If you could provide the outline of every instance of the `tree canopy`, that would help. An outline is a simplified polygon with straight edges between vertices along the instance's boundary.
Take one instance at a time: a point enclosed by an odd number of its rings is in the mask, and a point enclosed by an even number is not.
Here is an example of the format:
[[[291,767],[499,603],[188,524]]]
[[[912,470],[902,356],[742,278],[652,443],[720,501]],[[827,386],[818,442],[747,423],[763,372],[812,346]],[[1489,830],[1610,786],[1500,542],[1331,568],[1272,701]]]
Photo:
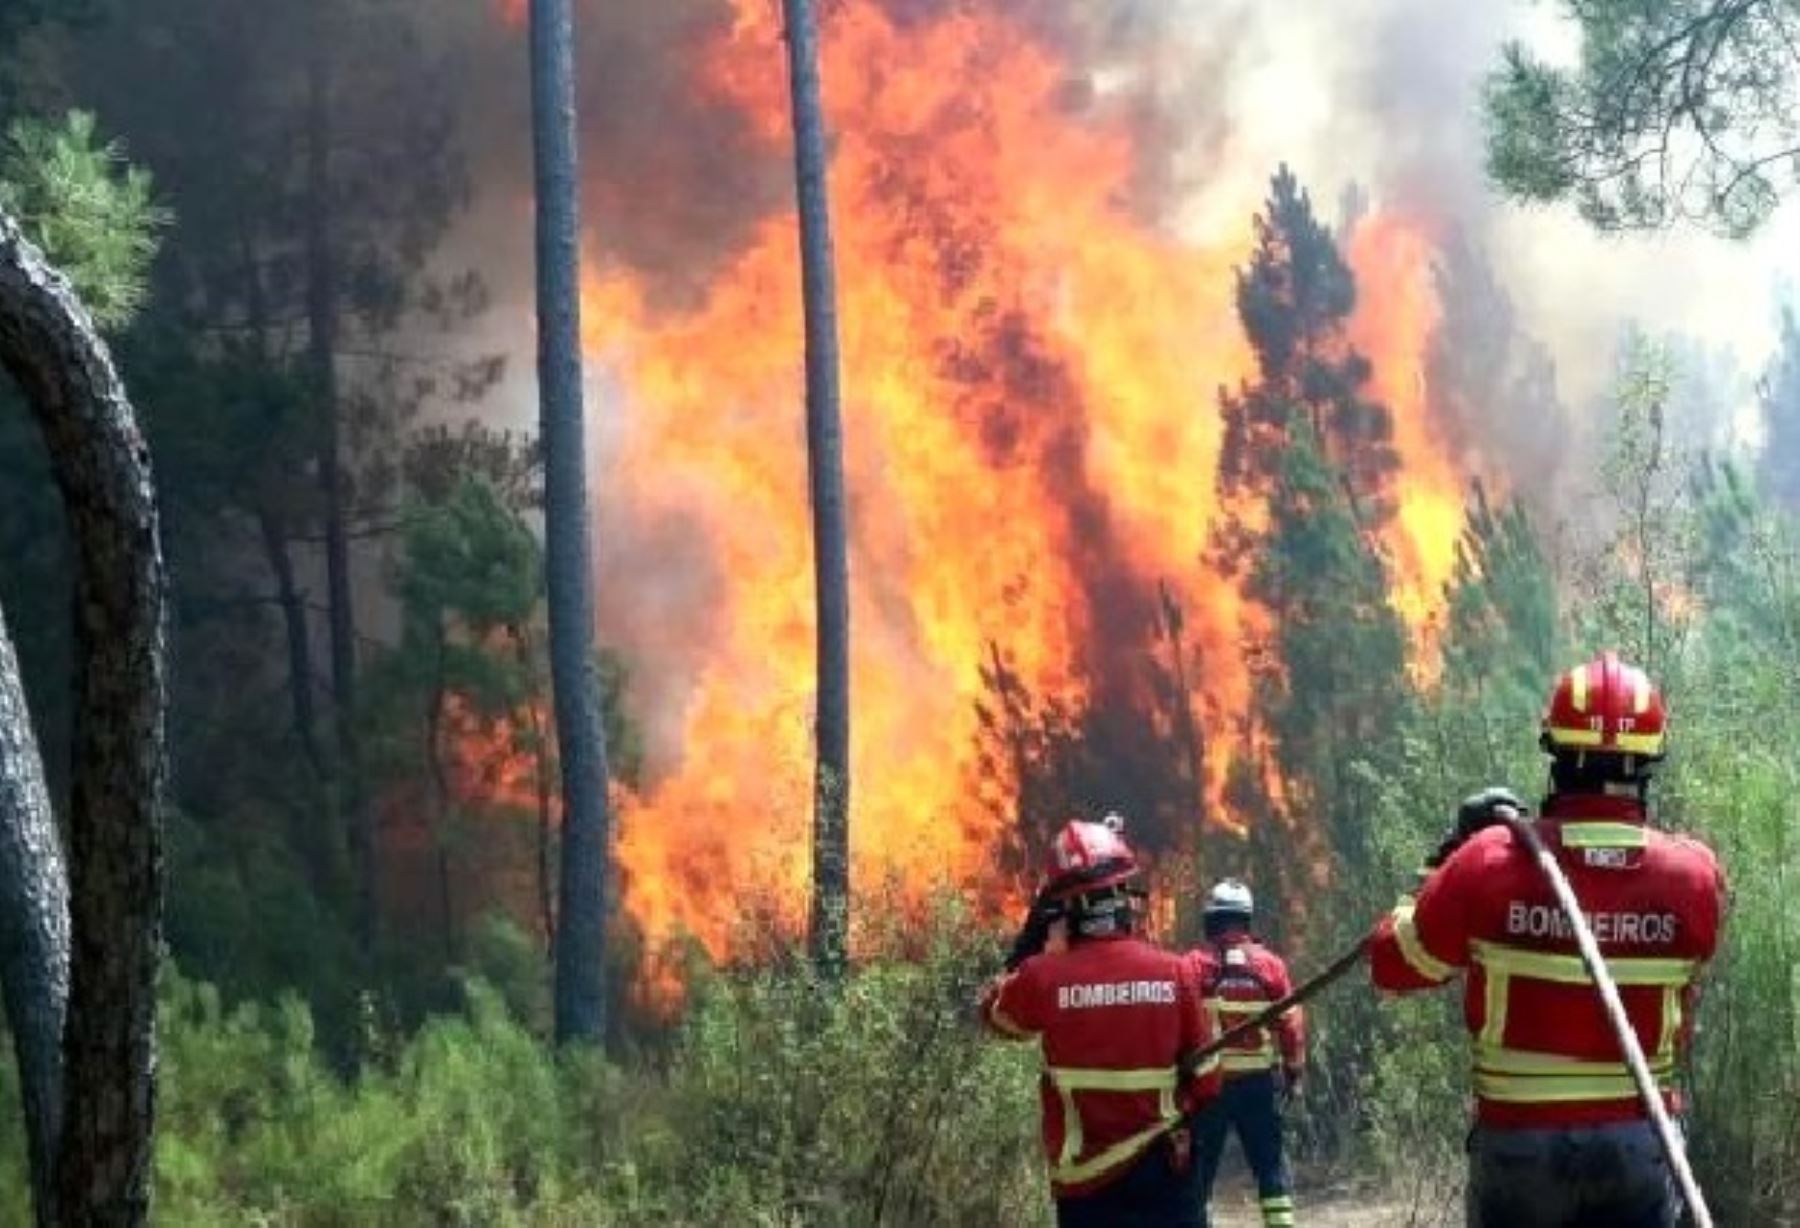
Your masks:
[[[1576,30],[1581,45],[1574,65],[1555,65],[1517,42],[1508,45],[1486,89],[1489,172],[1502,190],[1523,201],[1574,201],[1587,221],[1605,230],[1649,228],[1686,220],[1737,238],[1755,231],[1800,180],[1800,9],[1787,0],[1564,0],[1557,6]]]

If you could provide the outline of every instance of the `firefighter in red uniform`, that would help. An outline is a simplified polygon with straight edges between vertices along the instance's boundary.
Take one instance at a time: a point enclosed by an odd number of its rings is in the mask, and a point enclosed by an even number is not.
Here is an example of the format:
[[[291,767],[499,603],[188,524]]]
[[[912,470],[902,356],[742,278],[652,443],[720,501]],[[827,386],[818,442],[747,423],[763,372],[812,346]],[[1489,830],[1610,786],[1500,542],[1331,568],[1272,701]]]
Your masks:
[[[1474,1228],[1671,1228],[1679,1207],[1672,1180],[1576,943],[1536,865],[1496,815],[1502,807],[1524,810],[1509,792],[1494,788],[1464,801],[1455,831],[1430,861],[1416,900],[1404,899],[1372,936],[1370,971],[1377,987],[1402,992],[1433,986],[1465,972],[1464,1017],[1472,1038],[1476,1123],[1471,1138],[1466,1222]],[[1536,826],[1570,880],[1672,1112],[1680,1111],[1672,1077],[1691,1030],[1696,980],[1718,941],[1725,883],[1714,856],[1703,844],[1651,829],[1645,813],[1650,772],[1663,755],[1665,715],[1659,692],[1644,673],[1608,653],[1559,677],[1543,720],[1542,745],[1551,756],[1550,788]]]
[[[1262,1223],[1270,1228],[1290,1228],[1295,1222],[1291,1184],[1284,1158],[1280,1101],[1298,1085],[1304,1066],[1304,1019],[1297,1006],[1281,1015],[1272,1028],[1259,1028],[1226,1048],[1221,1055],[1223,1085],[1219,1103],[1195,1122],[1202,1202],[1209,1202],[1228,1132],[1234,1128],[1257,1183]],[[1246,884],[1227,878],[1212,889],[1202,915],[1207,944],[1189,954],[1200,976],[1204,998],[1222,1030],[1229,1030],[1291,992],[1291,980],[1284,959],[1250,936],[1254,899]]]
[[[1067,824],[1052,843],[1048,874],[1005,972],[984,989],[979,1010],[986,1025],[1006,1038],[1040,1040],[1045,1065],[1040,1086],[1043,1135],[1059,1228],[1205,1227],[1195,1180],[1190,1115],[1219,1092],[1216,1058],[1184,1077],[1179,1068],[1213,1036],[1191,963],[1140,938],[1138,863],[1116,826],[1078,821]]]

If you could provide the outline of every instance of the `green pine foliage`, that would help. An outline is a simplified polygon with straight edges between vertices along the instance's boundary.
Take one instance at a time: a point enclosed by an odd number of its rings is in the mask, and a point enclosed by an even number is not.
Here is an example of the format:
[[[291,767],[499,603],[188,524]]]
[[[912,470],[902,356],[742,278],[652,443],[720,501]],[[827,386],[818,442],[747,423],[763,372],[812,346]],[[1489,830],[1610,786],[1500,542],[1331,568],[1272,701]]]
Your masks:
[[[168,224],[171,214],[154,203],[149,172],[125,163],[118,142],[100,142],[94,115],[76,110],[57,123],[28,118],[16,120],[8,129],[0,163],[0,204],[71,281],[87,309],[102,327],[113,328],[128,322],[142,304],[149,267],[159,247],[159,231]]]
[[[1508,46],[1487,84],[1488,168],[1497,185],[1518,199],[1540,202],[1572,198],[1589,222],[1603,229],[1654,227],[1689,219],[1736,238],[1758,229],[1795,185],[1792,151],[1796,137],[1796,11],[1786,0],[1564,0],[1556,6],[1580,39],[1574,64],[1552,64],[1518,43]]]

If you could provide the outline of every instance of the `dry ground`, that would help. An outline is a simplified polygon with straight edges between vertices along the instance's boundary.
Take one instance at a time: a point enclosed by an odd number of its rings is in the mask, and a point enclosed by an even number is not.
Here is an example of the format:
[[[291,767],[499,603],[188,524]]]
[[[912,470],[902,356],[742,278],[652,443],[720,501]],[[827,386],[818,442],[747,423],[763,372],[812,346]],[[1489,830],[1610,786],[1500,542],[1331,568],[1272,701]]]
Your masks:
[[[1461,1223],[1460,1191],[1440,1188],[1420,1190],[1404,1200],[1396,1199],[1390,1191],[1374,1194],[1343,1186],[1301,1189],[1296,1196],[1297,1221],[1309,1228],[1450,1228]],[[1211,1206],[1211,1228],[1261,1228],[1254,1193],[1247,1181],[1223,1180]]]

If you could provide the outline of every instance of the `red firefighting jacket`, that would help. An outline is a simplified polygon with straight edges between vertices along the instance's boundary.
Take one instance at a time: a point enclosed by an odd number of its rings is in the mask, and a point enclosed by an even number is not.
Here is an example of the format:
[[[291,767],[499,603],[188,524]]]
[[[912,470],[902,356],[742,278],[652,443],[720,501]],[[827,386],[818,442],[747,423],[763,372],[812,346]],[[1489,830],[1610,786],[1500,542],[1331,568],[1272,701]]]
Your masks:
[[[1189,953],[1202,987],[1204,999],[1221,1031],[1227,1031],[1291,992],[1292,984],[1285,960],[1241,930],[1234,930]],[[1284,1012],[1271,1027],[1257,1028],[1226,1048],[1220,1056],[1224,1076],[1268,1071],[1279,1061],[1284,1070],[1297,1070],[1304,1065],[1304,1017],[1299,1006]]]
[[[1080,940],[1064,950],[1039,954],[989,985],[982,997],[981,1014],[988,1027],[1011,1039],[1039,1038],[1045,1064],[1040,1083],[1043,1138],[1054,1196],[1061,1199],[1091,1193],[1121,1176],[1140,1155],[1194,1109],[1218,1093],[1219,1077],[1216,1057],[1191,1079],[1178,1078],[1177,1060],[1203,1046],[1213,1035],[1191,963],[1132,935]]]
[[[1530,855],[1504,826],[1484,829],[1462,846],[1378,927],[1371,946],[1371,975],[1378,988],[1403,992],[1436,985],[1465,969],[1464,1016],[1471,1040],[1478,1121],[1500,1127],[1595,1124],[1643,1117],[1635,1087],[1566,921]],[[1713,853],[1699,842],[1648,829],[1635,799],[1565,794],[1547,801],[1538,829],[1568,877],[1617,984],[1627,1014],[1672,1110],[1679,1107],[1671,1088],[1677,1057],[1688,1041],[1697,975],[1718,944],[1725,881]]]

